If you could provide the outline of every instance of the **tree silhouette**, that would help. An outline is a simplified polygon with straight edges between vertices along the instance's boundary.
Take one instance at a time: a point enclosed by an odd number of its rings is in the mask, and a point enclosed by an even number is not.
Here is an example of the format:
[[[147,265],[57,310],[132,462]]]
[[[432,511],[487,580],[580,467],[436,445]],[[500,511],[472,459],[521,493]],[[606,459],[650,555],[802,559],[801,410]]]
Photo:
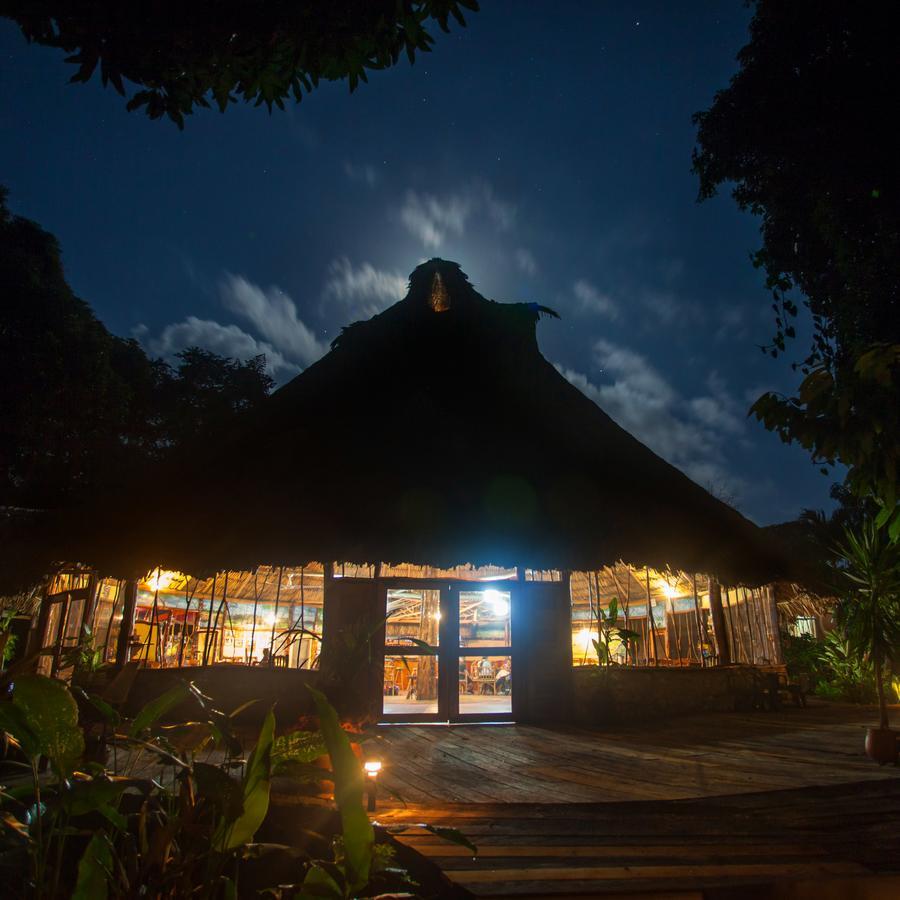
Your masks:
[[[0,14],[14,20],[30,42],[62,49],[71,55],[65,60],[79,67],[71,81],[88,82],[98,68],[103,86],[110,84],[124,97],[128,81],[140,88],[129,99],[127,109],[142,109],[153,119],[167,116],[182,129],[185,116],[213,101],[222,112],[237,99],[283,108],[285,100],[299,101],[322,81],[348,81],[351,91],[368,79],[367,72],[392,67],[404,53],[412,64],[417,53],[430,51],[435,40],[427,27],[434,22],[446,33],[451,17],[464,27],[463,10],[478,11],[478,0],[308,0],[301,2],[226,0],[185,2],[173,0],[122,4],[120,0],[0,0]]]
[[[76,297],[65,280],[58,241],[35,223],[8,212],[5,188],[0,189],[0,382],[0,505],[53,508],[77,501],[98,488],[119,485],[149,460],[157,459],[216,428],[224,427],[234,415],[259,403],[273,386],[261,357],[239,363],[193,347],[181,353],[175,368],[160,360],[149,359],[138,343],[111,335],[85,302]]]
[[[786,2],[756,0],[748,44],[739,53],[740,68],[727,88],[717,93],[711,108],[694,116],[698,131],[694,162],[703,200],[728,183],[739,206],[761,216],[762,245],[752,258],[766,273],[775,319],[774,339],[764,350],[777,358],[795,336],[800,304],[809,308],[813,338],[796,365],[805,377],[795,397],[765,394],[752,408],[758,417],[785,440],[800,442],[818,462],[842,462],[849,467],[849,483],[858,494],[874,493],[900,536],[900,511],[896,511],[900,434],[900,178],[896,162],[900,155],[900,141],[886,111],[893,108],[900,71],[888,6],[878,2]]]

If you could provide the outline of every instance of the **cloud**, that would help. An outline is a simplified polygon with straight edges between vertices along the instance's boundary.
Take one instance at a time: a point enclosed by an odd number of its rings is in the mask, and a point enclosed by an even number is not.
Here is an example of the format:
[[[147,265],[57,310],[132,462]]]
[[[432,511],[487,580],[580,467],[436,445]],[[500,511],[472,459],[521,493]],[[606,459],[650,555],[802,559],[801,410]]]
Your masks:
[[[399,212],[400,220],[406,229],[428,249],[437,249],[451,236],[462,237],[471,218],[481,222],[488,220],[501,231],[510,231],[514,224],[516,213],[515,207],[499,199],[488,182],[478,181],[458,192],[442,196],[420,193],[408,190]]]
[[[376,185],[379,179],[377,171],[372,165],[367,163],[361,164],[354,164],[346,160],[343,167],[345,174],[349,180],[363,183],[372,189]]]
[[[641,294],[641,302],[647,310],[651,312],[662,324],[672,324],[682,312],[682,305],[672,293],[648,290]]]
[[[747,335],[748,331],[745,319],[745,309],[737,305],[725,305],[718,311],[718,326],[714,335],[715,341],[720,342],[730,337],[736,340],[744,339]]]
[[[737,499],[746,489],[746,482],[729,470],[725,453],[728,443],[743,432],[744,426],[738,415],[739,405],[730,395],[723,380],[714,372],[706,384],[709,393],[689,398],[683,397],[644,356],[626,347],[601,339],[593,345],[593,364],[604,381],[595,383],[582,373],[557,365],[558,371],[597,404],[628,432],[705,487],[714,487],[716,491]]]
[[[132,331],[150,353],[171,361],[183,350],[196,346],[227,357],[245,361],[261,354],[265,355],[267,372],[278,382],[286,381],[301,371],[301,367],[287,359],[271,345],[257,339],[234,324],[224,325],[216,321],[200,319],[189,315],[184,321],[167,325],[158,337],[150,337],[146,326],[139,325]]]
[[[532,277],[537,273],[538,267],[535,259],[532,253],[528,250],[524,248],[518,248],[515,252],[515,261],[520,270],[530,277]]]
[[[278,287],[273,286],[265,290],[242,276],[225,273],[219,285],[219,294],[224,308],[248,322],[253,328],[252,333],[233,323],[224,323],[191,315],[182,321],[166,325],[158,336],[153,337],[145,325],[139,325],[132,331],[136,338],[154,355],[173,360],[180,352],[194,345],[223,356],[244,361],[261,354],[266,356],[266,369],[277,383],[283,383],[320,358],[328,349],[300,319],[295,302]]]
[[[344,306],[353,319],[369,318],[404,297],[407,291],[407,278],[399,273],[379,270],[366,261],[355,268],[347,257],[341,257],[329,263],[327,278],[323,293],[323,298],[335,301]]]
[[[276,285],[265,290],[242,277],[227,273],[220,285],[220,294],[226,308],[250,322],[260,334],[291,361],[307,366],[322,356],[327,349],[299,317],[294,301]]]
[[[573,284],[573,293],[580,304],[580,308],[584,311],[604,316],[610,319],[615,319],[618,315],[618,308],[615,302],[607,295],[601,292],[592,284],[584,279],[580,279]]]

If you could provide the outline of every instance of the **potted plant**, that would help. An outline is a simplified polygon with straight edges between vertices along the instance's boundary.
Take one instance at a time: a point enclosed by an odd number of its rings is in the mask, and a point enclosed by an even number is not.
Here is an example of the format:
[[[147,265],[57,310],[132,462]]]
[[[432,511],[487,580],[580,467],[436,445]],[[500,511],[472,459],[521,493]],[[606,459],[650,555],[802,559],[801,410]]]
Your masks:
[[[890,728],[885,693],[885,676],[887,668],[900,649],[900,543],[891,540],[886,529],[871,520],[865,520],[857,530],[845,529],[845,539],[839,547],[833,564],[840,590],[835,619],[847,642],[848,650],[863,664],[870,664],[873,670],[879,708],[879,725],[868,729],[866,740],[866,754],[881,765],[896,761],[899,734]]]

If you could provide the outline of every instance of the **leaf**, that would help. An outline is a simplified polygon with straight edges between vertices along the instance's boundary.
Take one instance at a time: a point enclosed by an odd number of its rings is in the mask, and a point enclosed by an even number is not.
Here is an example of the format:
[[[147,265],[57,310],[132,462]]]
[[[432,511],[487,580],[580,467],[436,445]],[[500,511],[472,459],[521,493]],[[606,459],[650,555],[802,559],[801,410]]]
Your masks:
[[[439,826],[434,826],[427,824],[422,824],[425,830],[447,841],[470,849],[474,855],[478,855],[478,849],[462,832],[457,829]]]
[[[241,713],[255,704],[260,702],[258,698],[249,700],[241,704],[229,713],[228,714],[228,719],[233,719]]]
[[[221,851],[232,849],[250,841],[262,823],[268,810],[271,772],[271,754],[274,737],[275,721],[273,709],[270,709],[263,723],[257,744],[249,758],[242,784],[242,810],[239,816],[232,821],[223,820],[213,840],[215,847]]]
[[[72,900],[106,900],[108,893],[108,884],[113,864],[110,848],[102,832],[97,832],[90,840],[79,862],[75,887],[72,895]]]
[[[118,799],[123,792],[134,783],[131,779],[115,779],[104,777],[100,777],[87,780],[74,780],[70,788],[62,797],[62,806],[70,816],[84,815],[98,810],[107,806]]]
[[[317,865],[312,865],[306,873],[298,900],[309,900],[309,898],[339,898],[343,900],[345,894],[337,883],[325,869]]]
[[[606,662],[609,657],[608,649],[606,645],[601,643],[596,639],[592,639],[593,646],[594,646],[598,656],[598,660]]]
[[[221,767],[199,762],[193,766],[193,774],[197,787],[198,795],[213,805],[228,822],[236,821],[243,811],[243,795],[241,783],[230,776]]]
[[[0,731],[4,731],[29,759],[33,760],[40,756],[41,751],[40,740],[29,725],[21,708],[14,703],[0,703]]]
[[[620,641],[626,645],[631,642],[636,641],[641,637],[640,633],[630,629],[621,628],[617,630],[617,635]]]
[[[618,617],[618,597],[613,597],[609,605],[609,609],[607,618],[611,623],[615,623]]]
[[[181,682],[163,694],[147,703],[140,711],[134,719],[128,732],[129,737],[137,737],[140,733],[154,724],[168,712],[188,697],[191,692],[188,684]]]
[[[41,754],[48,758],[60,779],[71,773],[84,752],[83,734],[78,726],[78,713],[77,704],[64,683],[39,675],[24,675],[16,679],[13,697],[13,704],[20,709],[37,740]]]
[[[3,811],[0,814],[0,824],[6,830],[27,843],[30,841],[30,836],[28,826],[19,820],[11,813]]]
[[[348,887],[351,892],[356,891],[367,883],[371,866],[374,841],[374,832],[363,804],[364,774],[362,767],[352,750],[349,739],[341,727],[335,710],[322,692],[307,686],[313,697],[320,722],[320,726],[331,760],[334,774],[335,798],[341,816],[344,846],[348,868]]]
[[[121,723],[121,716],[117,710],[99,696],[92,694],[85,694],[88,701],[101,715],[106,723],[115,726]]]

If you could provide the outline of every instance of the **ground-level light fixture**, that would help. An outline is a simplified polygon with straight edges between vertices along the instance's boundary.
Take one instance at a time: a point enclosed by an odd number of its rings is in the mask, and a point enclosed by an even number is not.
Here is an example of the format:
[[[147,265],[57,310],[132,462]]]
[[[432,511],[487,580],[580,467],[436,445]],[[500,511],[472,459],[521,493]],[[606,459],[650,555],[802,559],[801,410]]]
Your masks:
[[[367,778],[366,790],[368,798],[367,808],[370,813],[376,811],[376,783],[377,777],[382,768],[382,762],[379,760],[372,759],[364,761],[364,768]]]

